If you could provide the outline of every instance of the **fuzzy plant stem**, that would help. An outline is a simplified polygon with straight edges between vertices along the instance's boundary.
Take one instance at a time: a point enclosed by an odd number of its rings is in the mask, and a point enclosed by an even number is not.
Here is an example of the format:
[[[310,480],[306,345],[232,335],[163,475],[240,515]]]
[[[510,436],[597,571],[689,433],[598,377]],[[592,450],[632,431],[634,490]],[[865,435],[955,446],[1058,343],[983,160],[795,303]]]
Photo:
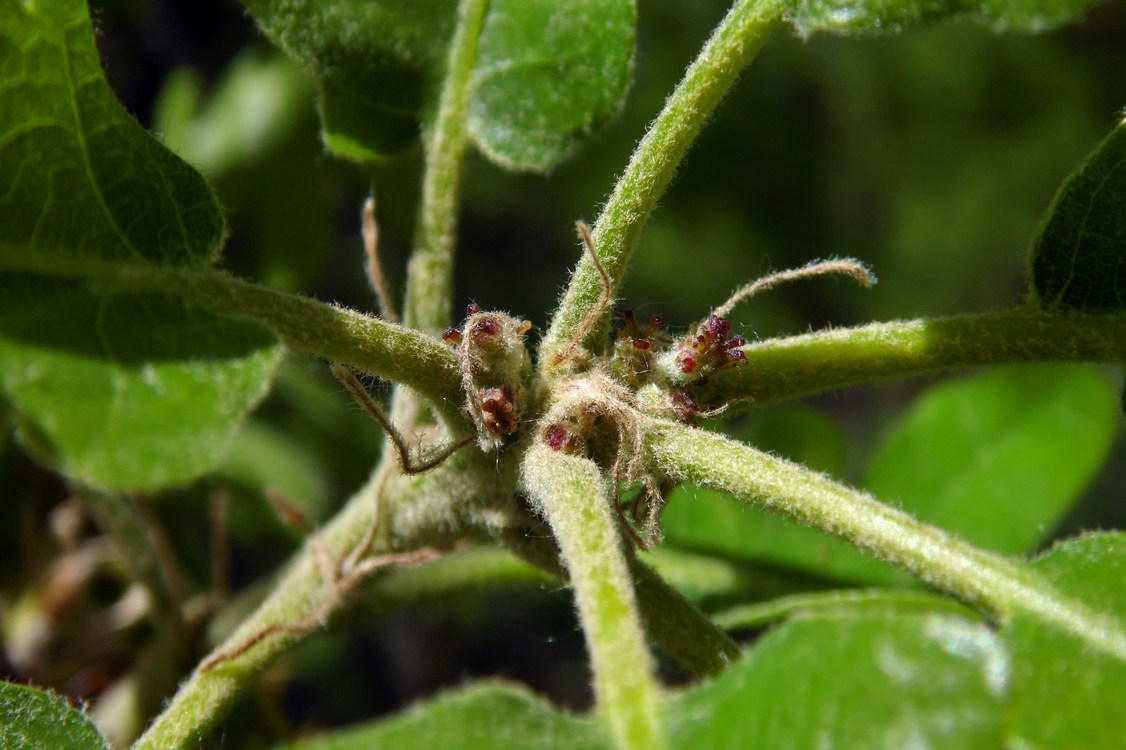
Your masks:
[[[273,289],[215,270],[166,267],[147,264],[112,262],[96,259],[69,259],[63,265],[38,254],[10,254],[0,248],[0,266],[14,270],[94,283],[116,293],[157,292],[184,299],[209,312],[257,322],[274,331],[287,347],[405,384],[428,399],[443,417],[454,422],[466,420],[461,411],[464,399],[456,357],[440,339],[348,309]]]
[[[439,335],[450,322],[453,273],[461,173],[468,142],[466,121],[470,92],[470,82],[477,51],[477,44],[488,5],[487,0],[461,0],[457,26],[449,52],[446,74],[441,90],[435,122],[425,135],[425,166],[414,248],[408,267],[406,298],[403,319],[406,326]]]
[[[774,28],[781,15],[781,6],[774,0],[738,0],[730,10],[692,63],[637,147],[593,228],[594,246],[614,290],[619,287],[634,247],[649,216],[702,127]],[[575,270],[570,283],[549,327],[541,350],[553,353],[568,345],[571,338],[598,304],[603,288],[603,278],[590,258],[584,255]],[[592,342],[602,327],[597,325],[587,340]],[[550,356],[540,360],[551,363]]]
[[[882,503],[863,492],[838,483],[821,474],[724,437],[674,422],[658,421],[646,433],[653,463],[669,478],[718,489],[844,539],[863,550],[918,577],[936,589],[949,594],[1001,622],[1016,614],[1027,615],[1120,659],[1126,659],[1126,635],[1120,627],[1060,593],[1015,560],[982,550],[951,534]]]
[[[664,746],[660,714],[660,692],[641,622],[628,563],[622,545],[617,518],[611,508],[605,479],[592,461],[558,452],[538,443],[529,449],[523,465],[522,481],[529,496],[551,526],[569,576],[591,659],[598,707],[619,750],[656,750]]]
[[[705,403],[717,404],[743,401],[755,406],[881,379],[939,372],[969,367],[1030,362],[1126,362],[1126,315],[1092,315],[1043,311],[1031,307],[1000,313],[879,323],[853,328],[830,329],[792,337],[772,339],[745,347],[746,363],[715,374],[698,394]],[[661,363],[673,388],[682,377],[671,360]]]
[[[199,747],[209,730],[225,715],[234,702],[270,662],[301,639],[299,634],[279,633],[236,657],[207,671],[198,668],[180,687],[173,699],[133,746],[133,750],[184,750]],[[317,609],[326,591],[312,546],[307,543],[269,597],[214,653],[225,653],[265,627],[278,624],[300,622]],[[375,489],[374,482],[358,494],[319,536],[329,548],[337,552],[354,547],[372,522],[376,505],[370,498]]]

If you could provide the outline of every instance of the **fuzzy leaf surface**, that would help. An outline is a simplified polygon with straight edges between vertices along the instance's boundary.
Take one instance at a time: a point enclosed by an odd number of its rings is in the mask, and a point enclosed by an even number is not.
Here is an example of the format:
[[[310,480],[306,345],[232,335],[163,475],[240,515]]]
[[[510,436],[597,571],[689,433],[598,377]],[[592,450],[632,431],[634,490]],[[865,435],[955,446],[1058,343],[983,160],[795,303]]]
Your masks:
[[[1124,730],[1122,708],[1126,703],[1126,663],[1027,618],[1014,617],[1000,632],[1012,655],[1013,683],[1010,736],[1019,741],[1013,746],[1105,750],[1121,747]],[[1091,535],[1063,542],[1030,564],[1032,569],[1065,594],[1104,617],[1108,626],[1126,632],[1126,534],[1118,532]]]
[[[272,333],[254,324],[214,316],[176,299],[154,294],[114,293],[107,286],[81,279],[84,262],[108,267],[151,266],[203,269],[216,259],[226,229],[216,199],[201,176],[142,129],[122,108],[104,80],[85,3],[75,0],[30,5],[0,0],[0,81],[4,98],[0,111],[0,393],[13,404],[24,441],[36,455],[83,482],[105,489],[144,490],[181,483],[215,466],[247,410],[262,396],[280,353]]]
[[[1032,264],[1033,287],[1041,304],[1055,309],[1099,313],[1119,312],[1126,308],[1126,122],[1118,126],[1077,171],[1064,183],[1049,210],[1047,219],[1034,246]]]
[[[742,750],[828,747],[900,750],[906,747],[933,747],[992,750],[1001,746],[1001,711],[1008,688],[1007,661],[1003,645],[987,627],[958,617],[932,614],[911,615],[882,613],[850,616],[797,618],[768,633],[718,678],[671,701],[668,706],[674,747]]]
[[[505,167],[530,170],[544,170],[569,155],[580,138],[619,111],[629,84],[633,58],[635,9],[632,0],[496,0],[490,3],[479,40],[471,86],[469,134],[484,153]],[[325,140],[340,156],[368,162],[403,150],[413,143],[436,109],[457,14],[456,1],[446,0],[422,4],[404,0],[355,3],[344,0],[244,0],[268,37],[303,65],[317,83]]]
[[[513,169],[544,171],[569,156],[586,134],[618,113],[630,83],[637,11],[632,0],[507,0],[501,3],[493,0],[479,42],[479,51],[473,77],[468,126],[476,145],[495,162]]]
[[[1118,427],[1113,389],[1097,368],[1062,366],[1030,366],[999,370],[936,385],[916,401],[900,424],[888,435],[870,464],[865,487],[881,500],[901,507],[927,522],[958,533],[972,543],[1007,554],[1024,554],[1038,546],[1077,500],[1106,459]]]
[[[62,699],[50,693],[33,688],[0,681],[0,746],[7,750],[106,750],[107,745],[99,732],[82,713],[73,708]]]
[[[1096,0],[786,0],[787,17],[803,37],[819,32],[824,32],[844,35],[897,33],[921,25],[956,19],[968,19],[1001,31],[1041,32],[1079,19],[1086,10],[1096,4]]]
[[[389,720],[358,728],[339,731],[281,747],[275,750],[410,750],[416,748],[457,748],[465,750],[494,750],[498,748],[519,748],[529,750],[608,750],[611,746],[592,721],[576,718],[558,711],[521,688],[501,683],[479,683],[469,688],[442,696]]]

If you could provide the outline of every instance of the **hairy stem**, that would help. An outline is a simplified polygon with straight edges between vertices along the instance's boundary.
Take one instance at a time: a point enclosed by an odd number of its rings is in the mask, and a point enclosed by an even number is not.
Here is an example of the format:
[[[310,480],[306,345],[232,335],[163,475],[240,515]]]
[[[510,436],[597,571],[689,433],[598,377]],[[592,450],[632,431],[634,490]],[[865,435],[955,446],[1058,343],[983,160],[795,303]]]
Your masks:
[[[435,121],[425,137],[425,167],[414,249],[408,268],[404,321],[406,326],[437,335],[450,323],[452,282],[461,172],[468,141],[466,121],[470,90],[470,80],[488,0],[461,0],[457,28],[452,41]]]
[[[132,750],[177,750],[198,747],[201,739],[226,713],[259,672],[281,653],[293,647],[304,636],[291,632],[279,632],[236,657],[206,671],[197,669],[179,689],[172,701],[134,745]],[[319,607],[326,591],[311,543],[306,544],[270,596],[213,654],[228,652],[265,627],[300,622]],[[374,483],[359,493],[319,536],[329,547],[339,550],[355,547],[373,521],[376,506],[371,496],[375,490]]]
[[[619,287],[634,247],[649,216],[705,122],[734,83],[738,75],[755,55],[781,16],[781,8],[775,0],[738,0],[715,30],[642,139],[592,230],[597,255],[611,280],[614,292]],[[569,343],[598,302],[603,289],[603,280],[591,259],[584,255],[575,270],[564,297],[551,322],[542,350],[552,354]],[[603,327],[597,325],[588,337],[588,343]],[[541,357],[541,362],[550,363],[552,357]]]
[[[69,259],[64,263],[54,262],[48,257],[32,254],[10,255],[0,250],[0,267],[61,278],[96,282],[115,292],[159,292],[183,298],[210,312],[256,321],[275,331],[287,347],[353,367],[363,372],[405,384],[429,400],[443,417],[454,424],[467,419],[460,413],[464,398],[455,354],[439,339],[348,309],[256,284],[217,270],[200,270],[103,261],[96,259]]]
[[[821,474],[724,437],[676,423],[659,421],[646,433],[653,460],[671,478],[725,491],[744,501],[751,502],[847,540],[859,548],[906,571],[992,617],[1002,621],[1017,613],[1024,613],[1086,642],[1092,647],[1126,660],[1126,634],[1113,623],[1060,593],[1016,561],[980,549],[955,536],[882,503],[863,492],[838,483]]]
[[[715,374],[698,392],[702,402],[710,404],[744,401],[754,406],[882,379],[931,373],[969,367],[1030,362],[1126,362],[1126,315],[1093,315],[1046,312],[1034,309],[1020,309],[1009,312],[935,319],[878,323],[854,328],[832,329],[798,336],[772,339],[745,347],[746,363]],[[673,382],[684,377],[668,366],[666,376]]]
[[[569,576],[591,659],[599,711],[607,722],[618,749],[654,750],[663,746],[659,701],[660,693],[640,617],[616,515],[611,508],[604,478],[594,462],[554,451],[539,443],[527,451],[521,481],[551,526]]]
[[[363,544],[368,555],[382,556],[386,553],[409,553],[425,547],[450,547],[459,541],[488,536],[484,530],[492,518],[509,512],[515,478],[510,465],[464,451],[425,475],[404,477],[377,470],[366,487],[352,497],[332,521],[303,547],[264,602],[181,686],[171,703],[139,740],[135,749],[170,750],[198,747],[199,739],[220,720],[266,665],[310,634],[305,624],[313,614],[329,621],[339,608],[348,603],[350,589],[344,591],[325,580],[323,560],[327,554],[336,562],[353,561],[358,569],[374,560],[373,556],[351,561],[351,553]],[[382,524],[369,547],[366,542],[378,518]],[[269,636],[254,639],[269,630]]]

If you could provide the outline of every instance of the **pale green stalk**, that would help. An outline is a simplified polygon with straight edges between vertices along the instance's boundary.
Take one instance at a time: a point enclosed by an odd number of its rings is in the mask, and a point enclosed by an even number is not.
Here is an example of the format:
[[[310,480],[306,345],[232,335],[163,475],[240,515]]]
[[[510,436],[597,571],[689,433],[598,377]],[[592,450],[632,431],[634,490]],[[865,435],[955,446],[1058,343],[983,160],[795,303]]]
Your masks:
[[[549,522],[569,576],[592,664],[598,709],[608,725],[616,746],[622,750],[657,750],[664,746],[660,707],[660,692],[641,622],[628,563],[622,545],[618,518],[611,508],[605,479],[593,461],[560,453],[538,443],[529,448],[523,464],[522,481],[529,496]]]
[[[405,325],[432,334],[439,334],[450,324],[452,287],[461,174],[468,141],[466,120],[470,94],[470,81],[477,51],[477,45],[488,4],[487,0],[461,0],[457,25],[450,49],[435,121],[424,137],[425,149],[425,165],[414,250],[408,266],[407,285],[403,320]]]
[[[745,347],[747,363],[714,374],[698,393],[704,404],[733,403],[754,406],[886,378],[903,377],[978,366],[1036,362],[1126,362],[1126,315],[1091,315],[1020,309],[1002,313],[879,323],[853,328],[830,329],[798,336],[772,339]],[[680,376],[665,362],[665,377],[674,384]]]
[[[619,288],[634,247],[649,216],[702,127],[781,18],[782,8],[775,0],[738,0],[715,30],[642,139],[593,228],[593,236],[596,252],[611,281],[613,293]],[[569,344],[587,316],[595,309],[603,290],[603,282],[591,259],[584,255],[574,272],[569,285],[546,334],[541,351],[552,353]],[[541,357],[541,367],[551,366],[551,357]]]
[[[936,588],[1001,621],[1021,612],[1121,659],[1126,659],[1126,634],[1116,624],[1061,594],[1018,562],[972,546],[964,540],[880,502],[864,492],[840,484],[826,476],[719,435],[672,422],[658,421],[646,434],[653,461],[667,477],[723,491],[849,541],[857,547],[916,576]]]

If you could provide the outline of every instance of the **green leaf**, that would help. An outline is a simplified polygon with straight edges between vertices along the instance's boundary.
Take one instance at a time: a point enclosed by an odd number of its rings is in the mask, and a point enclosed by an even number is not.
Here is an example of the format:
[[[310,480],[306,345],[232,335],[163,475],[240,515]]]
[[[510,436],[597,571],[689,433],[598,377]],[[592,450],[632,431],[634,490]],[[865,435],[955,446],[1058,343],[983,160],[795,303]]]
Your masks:
[[[85,4],[77,0],[33,4],[5,2],[0,17],[0,79],[5,87],[5,106],[0,109],[0,393],[14,405],[25,441],[35,454],[82,481],[104,489],[149,490],[190,479],[217,464],[244,414],[263,394],[280,353],[272,333],[254,324],[213,316],[181,301],[156,294],[112,293],[106,285],[78,280],[88,262],[114,268],[158,265],[201,270],[216,259],[226,229],[215,197],[200,175],[150,136],[122,109],[104,80]],[[3,269],[36,268],[32,273]]]
[[[1126,704],[1126,663],[1026,617],[1016,616],[1000,631],[1012,654],[1013,686],[1010,735],[1013,747],[1106,749],[1121,748],[1123,733],[1122,707]],[[1106,619],[1110,626],[1126,631],[1126,599],[1123,595],[1123,583],[1126,579],[1126,534],[1120,532],[1090,535],[1059,544],[1029,566],[1065,594]]]
[[[481,35],[473,78],[468,124],[471,136],[481,150],[495,162],[510,168],[543,171],[569,156],[584,136],[619,112],[631,77],[636,11],[632,0],[504,0],[492,0]]]
[[[427,748],[458,748],[462,750],[495,750],[499,748],[518,748],[529,750],[608,750],[610,745],[593,722],[559,712],[521,688],[501,683],[479,683],[469,688],[445,695],[389,720],[360,728],[345,730],[287,745],[276,750],[379,750]]]
[[[62,699],[45,691],[6,682],[0,682],[0,746],[7,750],[106,750],[107,745],[99,732],[82,713],[74,709]]]
[[[784,0],[788,18],[803,37],[819,32],[842,34],[870,34],[897,33],[920,25],[957,19],[967,19],[987,25],[1000,31],[1016,31],[1039,32],[1079,19],[1088,8],[1096,4],[1097,0]]]
[[[1044,306],[1062,310],[1075,310],[1092,313],[1119,312],[1126,308],[1126,121],[1118,126],[1078,170],[1063,184],[1048,212],[1048,217],[1034,245],[1032,263],[1032,281],[1035,295]]]
[[[436,102],[456,17],[456,0],[437,0],[428,3],[400,0],[357,3],[345,0],[243,0],[267,36],[305,68],[317,85],[324,134],[327,145],[342,156],[365,161],[403,150],[417,138],[421,124]]]
[[[798,618],[770,632],[714,681],[670,701],[666,714],[672,718],[673,747],[741,750],[828,747],[900,750],[909,746],[993,750],[1001,746],[1000,712],[1008,689],[1007,659],[1003,646],[987,627],[952,616],[874,614],[845,617]]]
[[[470,103],[469,134],[488,156],[506,167],[544,170],[569,155],[581,137],[617,113],[624,99],[632,68],[635,10],[632,0],[496,0],[490,3],[478,45]],[[267,35],[304,66],[317,83],[326,143],[340,155],[357,160],[373,160],[402,150],[412,144],[436,107],[456,17],[456,3],[451,0],[421,4],[405,0],[354,3],[343,0],[244,0]]]
[[[916,403],[878,449],[869,467],[866,486],[877,498],[902,508],[924,521],[958,533],[972,543],[1009,554],[1023,554],[1039,546],[1079,497],[1106,459],[1117,430],[1115,396],[1109,382],[1097,368],[1070,366],[1028,366],[995,371],[931,387]]]
[[[29,4],[4,0],[0,21],[0,80],[4,85],[4,106],[0,108],[0,229],[6,246],[61,256],[82,256],[200,267],[217,258],[226,229],[213,193],[198,173],[164,148],[124,111],[104,80],[84,1],[74,0]]]
[[[4,301],[0,309],[0,387],[18,409],[24,441],[40,459],[81,482],[98,488],[143,491],[181,484],[218,465],[247,411],[264,395],[280,354],[270,333],[253,324],[217,317],[183,302],[155,294],[111,295],[80,282],[0,273]]]

